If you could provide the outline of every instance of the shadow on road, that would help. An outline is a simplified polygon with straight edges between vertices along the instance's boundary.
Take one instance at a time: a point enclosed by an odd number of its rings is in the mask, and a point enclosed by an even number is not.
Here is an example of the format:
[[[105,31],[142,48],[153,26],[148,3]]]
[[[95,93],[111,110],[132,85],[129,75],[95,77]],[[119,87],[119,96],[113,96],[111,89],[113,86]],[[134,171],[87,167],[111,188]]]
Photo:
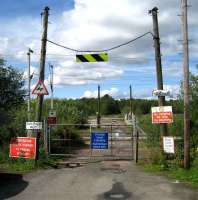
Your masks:
[[[117,182],[112,185],[112,189],[108,191],[103,194],[98,196],[98,200],[125,200],[129,199],[131,197],[132,199],[132,193],[127,191],[124,187],[124,186],[121,182]]]
[[[0,200],[6,199],[10,197],[14,196],[21,192],[28,186],[28,182],[24,180],[23,179],[23,175],[21,174],[14,174],[4,173],[0,173]]]

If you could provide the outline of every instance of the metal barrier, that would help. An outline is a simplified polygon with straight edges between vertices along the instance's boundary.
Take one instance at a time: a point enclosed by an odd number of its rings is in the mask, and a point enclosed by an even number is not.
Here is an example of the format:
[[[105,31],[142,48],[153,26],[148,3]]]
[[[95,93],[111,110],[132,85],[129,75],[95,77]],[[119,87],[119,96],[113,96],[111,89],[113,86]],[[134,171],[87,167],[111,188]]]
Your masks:
[[[132,160],[134,156],[134,148],[133,125],[109,124],[101,124],[99,128],[97,125],[91,124],[56,124],[54,125],[50,125],[48,135],[49,136],[48,141],[49,141],[48,146],[48,150],[50,155],[59,156],[64,156],[81,159],[97,159],[101,160],[116,159]],[[101,145],[97,150],[97,145],[94,146],[93,136],[99,135],[100,136],[106,132],[108,140],[107,138],[108,147],[102,148],[100,150]],[[105,138],[99,138],[100,142],[104,142]]]

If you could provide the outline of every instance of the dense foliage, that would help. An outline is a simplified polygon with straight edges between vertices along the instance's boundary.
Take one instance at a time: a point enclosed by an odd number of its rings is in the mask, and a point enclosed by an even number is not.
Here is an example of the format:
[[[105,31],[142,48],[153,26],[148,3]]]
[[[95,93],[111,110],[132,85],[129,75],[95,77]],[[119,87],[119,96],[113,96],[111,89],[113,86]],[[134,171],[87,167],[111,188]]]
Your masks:
[[[10,137],[14,136],[17,128],[13,125],[16,117],[16,112],[15,110],[22,105],[24,101],[25,91],[23,88],[24,84],[23,77],[22,79],[22,74],[10,66],[6,66],[5,62],[2,60],[0,60],[0,128],[0,143],[3,148],[7,141],[9,141]]]

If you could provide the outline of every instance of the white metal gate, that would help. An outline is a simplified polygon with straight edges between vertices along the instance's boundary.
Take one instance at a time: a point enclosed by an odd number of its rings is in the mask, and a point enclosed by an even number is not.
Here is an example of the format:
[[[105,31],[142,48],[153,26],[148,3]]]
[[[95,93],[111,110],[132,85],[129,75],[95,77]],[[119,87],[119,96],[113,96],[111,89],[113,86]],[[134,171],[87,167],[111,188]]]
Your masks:
[[[129,160],[133,159],[133,130],[132,125],[127,125],[105,124],[101,124],[99,128],[97,125],[89,124],[57,124],[55,125],[50,125],[48,134],[49,138],[49,142],[48,149],[50,155],[73,157],[80,159],[99,159],[103,160],[108,159],[125,159]],[[99,133],[104,133],[104,132],[108,134],[108,149],[93,149],[91,143],[91,135],[96,132]]]

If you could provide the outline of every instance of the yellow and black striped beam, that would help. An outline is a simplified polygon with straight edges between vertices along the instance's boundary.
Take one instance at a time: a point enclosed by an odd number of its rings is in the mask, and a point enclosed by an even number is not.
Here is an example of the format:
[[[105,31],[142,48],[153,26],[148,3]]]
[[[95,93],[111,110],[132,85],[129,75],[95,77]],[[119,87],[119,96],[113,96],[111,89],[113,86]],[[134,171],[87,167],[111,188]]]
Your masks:
[[[96,54],[77,54],[76,57],[76,62],[104,62],[108,61],[108,54],[106,53],[100,53]]]

